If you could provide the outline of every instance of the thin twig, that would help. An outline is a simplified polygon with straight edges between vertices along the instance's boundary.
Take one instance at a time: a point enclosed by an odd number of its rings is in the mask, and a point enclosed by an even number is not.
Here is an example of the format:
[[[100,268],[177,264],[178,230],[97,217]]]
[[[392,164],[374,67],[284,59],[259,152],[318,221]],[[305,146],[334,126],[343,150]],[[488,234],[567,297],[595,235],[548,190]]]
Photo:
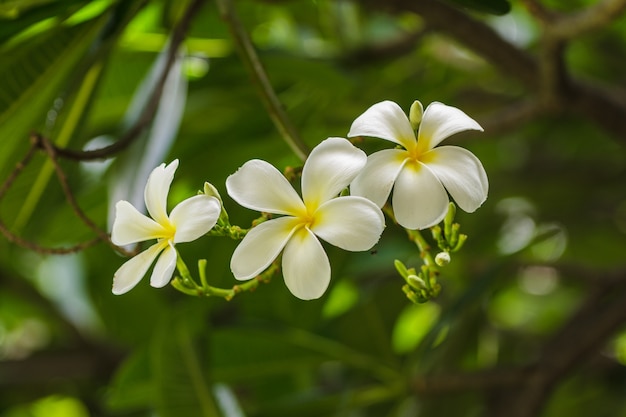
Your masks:
[[[133,255],[133,253],[129,252],[113,243],[107,233],[99,228],[83,211],[78,204],[75,197],[68,184],[67,177],[59,164],[55,149],[50,141],[40,136],[41,145],[46,152],[49,158],[52,163],[59,182],[65,195],[67,201],[78,218],[87,226],[96,233],[99,239],[106,243],[114,249],[128,256]]]
[[[55,248],[45,247],[25,239],[11,232],[4,222],[0,218],[0,232],[4,235],[6,239],[15,244],[38,253],[47,254],[68,254],[77,252],[85,249],[99,242],[101,238],[98,238],[69,247],[61,248]],[[36,135],[31,136],[31,144],[25,156],[18,162],[13,170],[0,188],[0,200],[1,202],[6,193],[17,178],[32,159],[39,145]]]
[[[521,385],[514,387],[494,387],[494,398],[489,415],[493,416],[522,417],[530,417],[538,415],[552,391],[562,379],[583,363],[603,346],[607,339],[622,327],[626,319],[626,304],[622,301],[626,294],[626,282],[623,278],[613,283],[593,289],[582,306],[551,338],[545,345],[542,353],[530,372],[520,377]]]
[[[520,81],[532,91],[539,92],[542,87],[539,65],[536,58],[505,40],[489,26],[442,2],[434,0],[411,1],[407,0],[390,0],[386,2],[377,2],[373,0],[361,0],[374,8],[386,8],[395,11],[412,11],[421,15],[433,29],[439,30],[480,55],[508,76]],[[614,139],[625,146],[626,139],[626,103],[607,88],[572,78],[567,81],[566,97],[561,97],[565,110],[569,110],[596,123],[605,130],[613,135]],[[619,0],[612,0],[615,4]]]
[[[148,101],[136,123],[132,126],[113,144],[102,148],[84,151],[58,147],[53,145],[55,153],[58,157],[75,160],[85,161],[108,158],[127,148],[150,124],[154,118],[170,71],[176,59],[179,48],[183,41],[193,18],[196,15],[204,0],[193,0],[189,7],[172,32],[166,60],[163,70]]]
[[[449,374],[418,376],[414,377],[411,382],[411,389],[416,393],[420,395],[429,394],[438,394],[456,392],[479,391],[492,389],[495,387],[508,387],[520,385],[527,371],[525,368],[512,368],[510,369],[496,369],[492,370],[453,374]]]
[[[539,74],[540,82],[539,95],[544,109],[555,112],[560,110],[564,102],[569,90],[569,79],[564,60],[565,42],[561,39],[551,36],[550,37],[547,32],[541,41],[539,56]]]
[[[532,120],[541,114],[542,106],[535,100],[525,100],[513,103],[492,114],[480,119],[479,121],[485,132],[492,136],[508,131]]]
[[[269,115],[283,139],[291,149],[301,160],[305,160],[309,151],[308,146],[302,141],[287,115],[270,82],[266,72],[259,58],[248,34],[238,18],[231,0],[216,0],[222,19],[227,23],[240,54],[258,87],[264,104]]]
[[[549,10],[542,4],[537,0],[521,0],[521,3],[525,6],[529,13],[542,23],[547,24],[555,19],[555,14]]]
[[[559,18],[554,20],[546,29],[553,36],[565,39],[573,39],[583,34],[599,28],[609,23],[621,15],[626,9],[626,0],[603,0],[577,13],[559,16]]]
[[[423,37],[431,32],[430,28],[428,26],[406,33],[401,36],[389,41],[364,45],[349,52],[339,59],[351,65],[366,64],[376,63],[382,60],[395,58],[404,55],[414,49],[419,40],[423,39]]]

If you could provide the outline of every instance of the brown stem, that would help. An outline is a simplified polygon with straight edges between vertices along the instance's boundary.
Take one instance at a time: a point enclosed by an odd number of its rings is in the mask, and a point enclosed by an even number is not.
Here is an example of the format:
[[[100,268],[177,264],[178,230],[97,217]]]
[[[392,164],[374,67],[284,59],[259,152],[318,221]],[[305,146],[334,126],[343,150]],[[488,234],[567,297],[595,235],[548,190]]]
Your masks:
[[[390,0],[386,2],[376,2],[372,0],[361,0],[374,8],[387,8],[393,11],[412,11],[421,15],[433,29],[439,30],[484,58],[503,73],[520,81],[533,92],[540,93],[544,86],[540,62],[534,57],[503,39],[489,26],[446,4],[437,0],[422,0],[418,1],[400,0]],[[577,79],[561,79],[551,81],[559,87],[556,97],[563,108],[595,122],[605,130],[613,135],[614,139],[626,145],[626,108],[626,101],[607,89]],[[620,5],[625,0],[605,0],[602,4],[620,6],[608,9],[610,13],[601,13],[597,11],[598,15],[614,17],[624,8]],[[557,60],[556,73],[565,74]],[[552,74],[556,72],[544,69],[543,71]]]
[[[56,155],[61,158],[84,161],[108,158],[127,148],[151,123],[156,113],[170,70],[174,63],[180,46],[184,40],[192,20],[198,12],[204,0],[193,0],[172,32],[165,64],[163,70],[151,95],[148,101],[136,123],[132,126],[113,144],[99,149],[84,151],[53,146]]]
[[[230,0],[216,0],[222,18],[227,24],[240,54],[250,72],[252,77],[259,89],[260,94],[267,111],[272,121],[284,140],[291,149],[301,160],[305,160],[309,152],[308,146],[303,142],[289,118],[275,92],[270,82],[267,74],[257,54],[254,46],[247,32],[241,23],[236,13],[234,6]]]
[[[98,238],[69,247],[61,248],[53,248],[45,247],[25,239],[11,232],[4,222],[0,219],[0,232],[4,235],[6,239],[15,244],[24,248],[43,254],[66,254],[78,252],[99,242],[101,238]],[[30,162],[39,145],[38,135],[31,135],[31,144],[25,156],[18,162],[13,170],[0,188],[0,202],[16,179]]]
[[[581,35],[599,28],[609,23],[623,13],[626,9],[626,0],[603,0],[579,12],[568,15],[563,15],[553,21],[546,29],[554,36],[564,39],[572,39]]]
[[[492,391],[493,400],[490,406],[489,416],[526,417],[537,416],[557,383],[592,356],[605,343],[608,338],[621,328],[626,320],[626,304],[622,301],[626,294],[626,276],[614,283],[597,289],[590,294],[584,304],[552,338],[547,342],[539,359],[534,365],[531,372],[526,373],[525,378],[520,378],[521,384],[512,389],[505,387],[498,387]]]

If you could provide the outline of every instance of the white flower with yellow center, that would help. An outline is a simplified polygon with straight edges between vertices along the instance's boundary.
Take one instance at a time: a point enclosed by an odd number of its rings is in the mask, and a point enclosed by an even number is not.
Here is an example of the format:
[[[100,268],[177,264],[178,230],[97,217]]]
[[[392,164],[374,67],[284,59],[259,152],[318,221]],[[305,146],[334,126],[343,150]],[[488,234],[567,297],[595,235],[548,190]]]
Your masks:
[[[217,198],[205,195],[198,195],[187,199],[178,204],[168,216],[166,209],[168,193],[179,161],[175,160],[168,165],[162,164],[153,170],[148,179],[144,193],[146,207],[151,218],[144,215],[128,202],[123,200],[116,203],[116,214],[112,229],[111,240],[116,245],[126,245],[154,239],[158,239],[156,243],[126,262],[115,272],[113,282],[113,294],[123,294],[130,290],[141,280],[157,257],[150,281],[151,286],[158,288],[165,286],[170,280],[176,266],[177,255],[174,244],[195,240],[207,233],[215,225],[220,214],[221,204]]]
[[[410,112],[411,121],[395,102],[385,101],[373,105],[354,121],[348,134],[349,137],[364,136],[380,138],[399,144],[402,148],[382,150],[370,155],[364,169],[351,184],[351,194],[367,197],[381,208],[385,204],[393,187],[392,206],[395,218],[401,226],[410,229],[423,229],[439,223],[446,215],[449,205],[448,192],[459,207],[467,212],[473,212],[486,200],[488,191],[488,179],[481,162],[471,152],[456,146],[443,146],[434,148],[443,140],[456,133],[467,130],[483,130],[479,124],[459,109],[436,102],[431,103],[423,112],[420,101],[415,101]]]
[[[231,269],[236,279],[243,280],[251,279],[266,269],[282,253],[282,270],[286,285],[293,295],[304,300],[320,298],[329,285],[331,273],[329,260],[318,238],[345,250],[362,251],[370,249],[379,239],[384,227],[384,218],[379,208],[366,198],[354,196],[338,196],[356,176],[366,163],[367,156],[344,138],[328,138],[313,149],[303,167],[301,183],[302,199],[283,175],[269,163],[259,160],[248,161],[235,173],[227,178],[226,187],[229,195],[242,206],[258,211],[282,215],[262,223],[250,230],[234,252],[231,261]]]

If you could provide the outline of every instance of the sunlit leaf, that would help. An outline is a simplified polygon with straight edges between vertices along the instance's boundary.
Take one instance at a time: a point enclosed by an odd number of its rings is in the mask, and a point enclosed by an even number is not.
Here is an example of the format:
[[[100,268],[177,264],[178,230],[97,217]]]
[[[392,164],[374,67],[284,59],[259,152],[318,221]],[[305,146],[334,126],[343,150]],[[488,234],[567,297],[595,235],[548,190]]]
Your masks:
[[[417,305],[409,304],[399,316],[393,332],[392,341],[395,351],[399,353],[405,353],[413,350],[433,327],[440,315],[440,307],[434,303],[426,303]]]
[[[327,300],[322,311],[323,315],[328,318],[332,318],[340,315],[351,309],[358,300],[359,296],[357,287],[353,283],[346,279],[343,279],[332,287]]]
[[[66,15],[72,11],[78,4],[87,2],[85,0],[68,0],[64,1],[59,1],[42,4],[22,12],[18,12],[19,18],[8,16],[20,9],[7,7],[4,11],[4,19],[2,19],[3,13],[2,5],[0,5],[0,42],[3,42],[30,26],[47,19],[60,17]]]
[[[0,49],[3,59],[0,63],[0,135],[3,139],[3,151],[0,155],[0,167],[5,166],[5,160],[13,155],[13,150],[18,143],[24,143],[29,130],[44,127],[46,123],[46,114],[63,90],[62,85],[70,75],[104,23],[105,19],[97,19],[74,27],[60,27],[23,44],[16,45],[8,50]]]

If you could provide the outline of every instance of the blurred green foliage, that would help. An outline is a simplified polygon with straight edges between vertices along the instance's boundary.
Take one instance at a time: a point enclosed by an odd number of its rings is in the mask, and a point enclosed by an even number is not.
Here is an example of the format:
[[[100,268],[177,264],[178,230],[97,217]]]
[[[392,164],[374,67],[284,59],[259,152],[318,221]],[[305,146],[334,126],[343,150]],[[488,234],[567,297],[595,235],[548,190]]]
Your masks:
[[[125,260],[103,243],[62,259],[30,251],[0,239],[0,417],[43,416],[251,416],[344,416],[483,415],[486,401],[470,390],[445,396],[415,395],[410,382],[416,375],[491,369],[529,363],[597,285],[562,265],[606,272],[623,266],[626,249],[626,155],[623,144],[587,119],[566,114],[544,114],[512,126],[455,136],[447,141],[468,148],[482,160],[490,179],[490,198],[476,213],[456,215],[469,239],[440,277],[443,293],[428,304],[414,306],[404,296],[392,260],[420,268],[420,255],[402,231],[389,223],[380,244],[371,252],[349,254],[328,246],[333,272],[330,290],[319,300],[304,302],[292,297],[279,277],[231,300],[188,298],[169,287],[155,291],[145,280],[124,297],[110,294],[112,274]],[[325,0],[261,1],[243,0],[235,4],[283,105],[304,141],[312,147],[328,136],[345,136],[353,119],[377,101],[394,100],[407,110],[414,100],[439,101],[461,108],[478,121],[494,122],[490,116],[528,94],[523,87],[459,44],[432,30],[423,18],[410,12],[391,14],[358,2]],[[190,1],[152,0],[24,0],[0,2],[0,179],[5,180],[28,149],[30,132],[38,132],[60,145],[79,150],[96,137],[107,136],[113,141],[124,131],[130,104]],[[181,160],[171,194],[173,204],[197,192],[207,180],[220,190],[233,223],[246,225],[257,215],[229,201],[223,184],[227,176],[252,157],[266,160],[280,168],[301,164],[278,135],[235,48],[227,27],[212,2],[206,2],[194,19],[187,36],[180,74],[188,81],[182,120],[163,161]],[[70,207],[45,155],[38,153],[0,202],[1,219],[17,234],[44,246],[69,246],[94,237]],[[543,416],[623,415],[625,345],[623,333],[605,346],[592,365],[567,377],[550,399]],[[623,89],[626,49],[623,18],[573,42],[564,57],[572,74]],[[87,215],[106,230],[114,173],[137,161],[119,156],[108,165],[61,160],[73,193]],[[455,1],[524,50],[535,52],[541,29],[532,16],[516,2],[482,1]],[[210,284],[227,288],[236,284],[227,265],[236,242],[212,237],[179,247],[191,269],[193,259],[208,259]],[[583,0],[569,3],[546,1],[545,5],[567,13],[594,3]],[[367,140],[360,145],[369,152],[384,145]],[[22,364],[25,373],[18,378],[11,371]]]

